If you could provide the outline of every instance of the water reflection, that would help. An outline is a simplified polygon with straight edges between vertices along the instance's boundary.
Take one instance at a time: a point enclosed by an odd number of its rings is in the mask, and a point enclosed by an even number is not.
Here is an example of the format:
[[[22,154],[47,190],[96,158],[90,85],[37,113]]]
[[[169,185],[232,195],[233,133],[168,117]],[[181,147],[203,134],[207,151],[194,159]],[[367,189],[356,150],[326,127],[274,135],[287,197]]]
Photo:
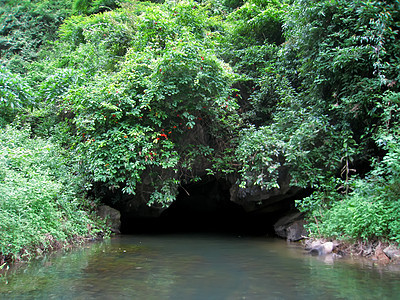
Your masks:
[[[141,236],[125,236],[75,249],[46,256],[10,270],[5,278],[0,278],[0,298],[13,299],[322,299],[397,299],[400,294],[400,273],[399,266],[383,267],[370,262],[350,260],[332,260],[306,255],[300,246],[287,245],[284,241],[260,238],[242,238],[230,236],[200,235],[143,235]]]

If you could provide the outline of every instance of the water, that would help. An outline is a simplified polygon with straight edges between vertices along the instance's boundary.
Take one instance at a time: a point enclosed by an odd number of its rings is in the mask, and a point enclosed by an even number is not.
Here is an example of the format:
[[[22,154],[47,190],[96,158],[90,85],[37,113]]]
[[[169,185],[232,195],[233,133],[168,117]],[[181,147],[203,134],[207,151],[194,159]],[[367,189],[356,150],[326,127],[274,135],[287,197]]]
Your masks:
[[[0,299],[208,299],[378,299],[400,299],[400,266],[381,266],[369,261],[344,259],[338,260],[309,256],[299,246],[289,245],[281,240],[220,235],[190,234],[141,235],[117,237],[107,241],[49,255],[11,269],[5,277],[0,278]]]

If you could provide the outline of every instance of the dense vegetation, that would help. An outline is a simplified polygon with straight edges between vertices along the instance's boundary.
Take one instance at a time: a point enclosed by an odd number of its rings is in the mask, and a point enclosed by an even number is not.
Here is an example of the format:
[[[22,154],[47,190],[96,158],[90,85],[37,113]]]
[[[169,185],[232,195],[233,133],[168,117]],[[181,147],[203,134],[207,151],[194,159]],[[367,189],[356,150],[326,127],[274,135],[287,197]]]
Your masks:
[[[21,1],[3,0],[0,15],[0,72],[0,121],[2,133],[0,164],[4,165],[0,180],[0,188],[14,193],[2,192],[0,224],[9,224],[11,212],[27,223],[9,225],[10,230],[0,232],[2,241],[0,253],[18,252],[24,244],[37,243],[50,232],[56,238],[65,238],[73,233],[83,235],[90,222],[81,210],[88,209],[88,190],[93,194],[103,189],[119,190],[145,200],[149,205],[169,205],[175,198],[180,184],[198,180],[201,173],[234,178],[242,189],[256,184],[265,189],[277,188],[282,173],[290,173],[291,185],[312,190],[312,196],[297,201],[298,208],[306,213],[311,234],[343,238],[382,238],[400,242],[400,155],[398,112],[400,103],[399,84],[399,50],[400,5],[397,1],[357,0],[306,0],[188,1],[156,3],[131,1],[57,1],[53,0]],[[15,231],[18,226],[30,226],[30,221],[41,227],[35,238],[20,237]],[[39,202],[44,217],[33,220],[17,212],[24,206],[36,210]],[[46,224],[53,213],[61,223]],[[148,183],[143,191],[143,181]]]
[[[83,199],[80,194],[79,177],[75,175],[75,166],[67,165],[66,155],[64,150],[59,146],[41,138],[29,138],[30,131],[27,127],[18,129],[11,127],[7,127],[1,132],[0,139],[1,158],[0,189],[2,199],[0,203],[1,219],[1,233],[0,250],[7,249],[12,253],[17,253],[24,248],[24,255],[29,256],[31,251],[42,251],[48,246],[54,246],[55,241],[62,242],[77,237],[86,236],[93,222],[87,212],[81,209],[83,204],[89,205],[88,201]],[[36,245],[36,248],[27,248],[32,244]],[[97,228],[91,228],[90,231],[94,232]]]

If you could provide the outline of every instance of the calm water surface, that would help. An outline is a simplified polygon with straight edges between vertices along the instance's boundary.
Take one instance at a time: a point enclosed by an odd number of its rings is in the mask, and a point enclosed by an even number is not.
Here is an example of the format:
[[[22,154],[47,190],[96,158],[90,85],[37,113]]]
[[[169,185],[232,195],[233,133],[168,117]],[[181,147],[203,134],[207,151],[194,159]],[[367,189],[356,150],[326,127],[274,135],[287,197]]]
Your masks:
[[[380,266],[368,261],[341,260],[313,257],[305,254],[301,247],[290,245],[281,240],[220,235],[184,234],[150,235],[123,236],[99,243],[91,244],[78,249],[61,252],[37,259],[8,271],[7,275],[0,278],[0,299],[245,299],[400,299],[400,266]]]

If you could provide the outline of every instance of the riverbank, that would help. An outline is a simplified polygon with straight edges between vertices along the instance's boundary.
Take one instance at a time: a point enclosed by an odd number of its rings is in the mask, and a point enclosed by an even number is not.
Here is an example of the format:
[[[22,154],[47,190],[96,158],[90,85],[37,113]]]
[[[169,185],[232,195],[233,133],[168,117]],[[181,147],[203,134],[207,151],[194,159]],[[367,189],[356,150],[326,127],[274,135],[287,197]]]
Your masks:
[[[344,241],[324,239],[307,238],[302,242],[305,249],[312,254],[321,255],[332,255],[337,258],[352,256],[353,257],[363,257],[382,264],[390,264],[388,263],[400,264],[400,249],[398,244],[379,240],[367,241]],[[324,244],[328,251],[322,250],[320,249],[325,249]]]
[[[0,252],[0,278],[1,276],[1,271],[8,265],[23,261],[28,261],[34,257],[40,256],[46,253],[53,252],[62,249],[66,249],[81,246],[87,243],[102,240],[116,233],[120,233],[119,229],[121,224],[120,219],[120,212],[106,205],[99,205],[89,219],[86,220],[90,222],[85,225],[86,231],[85,235],[72,234],[66,239],[58,239],[49,233],[42,235],[36,234],[36,239],[42,241],[39,243],[22,245],[17,252],[8,251],[7,254]],[[9,248],[12,249],[13,247],[10,240]]]
[[[52,235],[48,234],[45,237],[45,242],[38,245],[30,246],[23,247],[18,253],[10,253],[4,254],[0,252],[0,278],[1,276],[1,271],[10,265],[15,263],[32,260],[32,258],[41,256],[47,253],[53,252],[62,249],[66,249],[75,247],[80,246],[86,243],[103,240],[105,237],[109,236],[106,232],[100,231],[87,236],[79,236],[75,235],[64,241],[55,239]]]
[[[17,261],[26,260],[46,252],[82,242],[86,239],[94,239],[109,230],[106,221],[102,220],[97,211],[99,205],[97,201],[87,196],[87,191],[82,187],[87,186],[83,176],[79,175],[79,165],[69,153],[59,144],[54,143],[49,139],[38,137],[32,137],[33,133],[30,127],[8,126],[0,130],[0,243],[0,266]]]

